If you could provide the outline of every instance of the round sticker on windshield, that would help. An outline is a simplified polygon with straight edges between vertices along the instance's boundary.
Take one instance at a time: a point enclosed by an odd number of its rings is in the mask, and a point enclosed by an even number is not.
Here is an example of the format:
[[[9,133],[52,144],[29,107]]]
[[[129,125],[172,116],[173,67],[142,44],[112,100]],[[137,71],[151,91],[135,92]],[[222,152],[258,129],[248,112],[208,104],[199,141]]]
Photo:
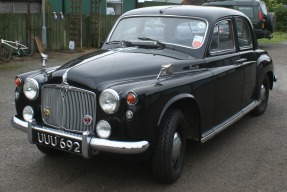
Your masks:
[[[193,40],[192,45],[194,48],[199,48],[202,44],[203,40],[203,36],[200,36],[196,35]]]
[[[206,24],[203,22],[199,22],[197,25],[197,27],[201,29],[206,28]]]

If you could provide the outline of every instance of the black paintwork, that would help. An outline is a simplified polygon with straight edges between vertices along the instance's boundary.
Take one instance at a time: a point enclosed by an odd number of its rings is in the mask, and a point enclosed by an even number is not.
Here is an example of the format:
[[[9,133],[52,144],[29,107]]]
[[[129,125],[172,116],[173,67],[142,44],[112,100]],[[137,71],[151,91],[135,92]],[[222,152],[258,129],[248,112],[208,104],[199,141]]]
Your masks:
[[[45,76],[39,71],[19,75],[24,81],[28,77],[34,78],[39,82],[40,86],[44,84],[61,84],[63,75],[67,72],[67,83],[72,86],[90,90],[96,93],[97,98],[104,89],[109,88],[113,89],[119,93],[121,98],[120,108],[114,115],[105,114],[97,104],[97,121],[104,119],[109,121],[112,126],[112,139],[125,140],[148,140],[152,147],[158,133],[158,127],[164,114],[169,108],[174,107],[181,109],[188,120],[191,112],[197,109],[198,125],[191,135],[193,139],[199,140],[214,127],[227,119],[259,97],[255,93],[267,73],[273,78],[273,63],[266,51],[258,49],[257,44],[250,20],[242,13],[234,10],[221,8],[193,6],[164,6],[138,9],[126,13],[120,18],[149,15],[168,16],[201,17],[209,22],[208,35],[204,44],[199,50],[194,50],[177,46],[168,45],[163,48],[132,46],[126,46],[122,44],[104,44],[101,50],[81,57],[71,61]],[[240,18],[248,23],[253,41],[253,47],[240,51],[236,39],[235,50],[214,54],[208,53],[214,25],[219,21],[227,18],[233,20]],[[37,112],[36,117],[37,122],[42,123],[40,111],[40,96],[34,101],[27,100],[22,92],[22,86],[16,89],[20,94],[20,99],[16,101],[17,116],[21,117],[22,109],[27,105],[34,107]],[[174,69],[174,75],[162,75],[159,83],[156,78],[160,71],[161,65],[172,64]],[[125,98],[126,94],[132,91],[138,95],[138,103],[134,105],[128,105]],[[124,115],[129,108],[134,112],[133,120],[127,120]],[[243,58],[247,58],[246,62],[240,63],[236,62]],[[272,79],[270,79],[271,84],[272,88]]]

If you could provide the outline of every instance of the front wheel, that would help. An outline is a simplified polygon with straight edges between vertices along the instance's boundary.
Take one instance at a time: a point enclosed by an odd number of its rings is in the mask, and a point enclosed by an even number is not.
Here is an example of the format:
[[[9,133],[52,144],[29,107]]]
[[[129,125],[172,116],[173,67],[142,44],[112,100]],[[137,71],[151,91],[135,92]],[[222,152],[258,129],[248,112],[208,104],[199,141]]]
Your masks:
[[[153,162],[153,172],[159,181],[166,183],[172,183],[176,181],[179,177],[182,171],[183,164],[186,145],[186,127],[184,115],[181,111],[174,109],[168,111],[163,120],[160,126],[160,130],[156,147],[152,158]]]
[[[7,47],[2,45],[0,48],[0,59],[4,61],[9,61],[11,59],[11,55],[10,51]]]
[[[259,89],[258,90],[258,95],[261,102],[260,105],[259,105],[251,112],[255,115],[260,115],[264,113],[267,107],[269,96],[270,87],[270,83],[269,80],[268,75],[266,75]]]

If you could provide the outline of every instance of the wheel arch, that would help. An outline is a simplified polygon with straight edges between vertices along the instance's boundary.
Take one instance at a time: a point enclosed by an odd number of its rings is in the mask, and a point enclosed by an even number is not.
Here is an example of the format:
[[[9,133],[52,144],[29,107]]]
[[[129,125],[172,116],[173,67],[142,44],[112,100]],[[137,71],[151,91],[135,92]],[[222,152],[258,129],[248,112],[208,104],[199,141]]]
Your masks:
[[[190,139],[198,141],[200,140],[200,121],[201,123],[200,111],[199,106],[194,96],[190,94],[179,94],[168,101],[164,107],[160,115],[157,125],[159,127],[162,120],[167,111],[172,108],[178,109],[183,112],[187,125],[187,138]]]
[[[272,71],[271,71],[267,72],[267,73],[269,81],[270,89],[271,91],[273,89],[274,77],[274,75]]]

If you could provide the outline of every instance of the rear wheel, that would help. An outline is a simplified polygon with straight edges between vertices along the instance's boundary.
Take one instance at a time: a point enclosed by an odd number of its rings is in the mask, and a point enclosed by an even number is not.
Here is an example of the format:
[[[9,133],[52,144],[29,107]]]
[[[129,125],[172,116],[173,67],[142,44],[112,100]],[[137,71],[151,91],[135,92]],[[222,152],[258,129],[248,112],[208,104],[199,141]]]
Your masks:
[[[179,177],[182,171],[183,164],[186,145],[186,129],[185,120],[184,116],[181,111],[173,109],[173,110],[168,111],[163,120],[160,126],[160,131],[158,141],[153,157],[153,172],[159,181],[166,183],[172,183],[176,181]]]
[[[44,146],[36,144],[37,148],[43,153],[49,156],[57,156],[63,154],[63,151],[58,150]]]
[[[270,87],[270,83],[269,80],[268,75],[266,75],[259,89],[258,90],[258,95],[261,102],[260,105],[259,105],[253,110],[253,114],[256,115],[260,115],[264,113],[267,107],[269,96]]]
[[[11,59],[11,55],[10,51],[7,47],[2,45],[0,48],[0,59],[4,61],[9,61]]]

